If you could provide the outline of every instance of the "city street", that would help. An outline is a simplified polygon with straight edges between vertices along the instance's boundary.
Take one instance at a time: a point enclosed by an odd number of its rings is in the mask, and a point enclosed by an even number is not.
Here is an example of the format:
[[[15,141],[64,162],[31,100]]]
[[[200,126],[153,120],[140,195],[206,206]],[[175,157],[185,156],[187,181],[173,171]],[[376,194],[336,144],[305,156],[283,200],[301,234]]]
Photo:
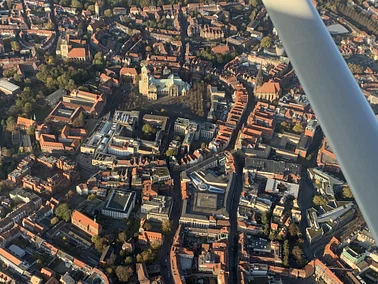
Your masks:
[[[229,270],[229,283],[237,283],[238,257],[239,250],[238,243],[237,220],[237,210],[239,202],[239,198],[242,190],[242,185],[243,183],[242,178],[243,160],[235,159],[236,167],[236,173],[233,178],[232,192],[229,193],[229,197],[227,201],[227,209],[229,213],[230,226],[229,243],[228,251],[229,257],[229,264],[228,262]]]
[[[237,210],[239,202],[239,198],[242,190],[243,181],[242,180],[242,172],[244,165],[244,158],[234,155],[236,167],[236,172],[233,179],[233,186],[231,186],[232,192],[230,192],[227,202],[227,210],[229,213],[230,226],[229,243],[229,252],[228,250],[229,258],[229,283],[237,283],[237,278],[238,256],[239,251],[238,244],[237,221]],[[256,103],[253,97],[251,90],[248,90],[249,97],[247,107],[242,116],[235,130],[234,131],[229,144],[227,148],[233,151],[235,144],[237,135],[243,125],[252,111]]]
[[[176,232],[179,225],[179,221],[181,214],[182,203],[181,196],[180,176],[180,172],[170,172],[174,180],[174,189],[171,195],[170,195],[173,199],[173,205],[171,213],[171,217],[172,223],[171,232],[165,236],[163,244],[161,247],[159,255],[159,262],[161,269],[161,275],[165,281],[165,283],[173,283],[170,272],[171,271],[169,257],[169,253],[174,235]]]
[[[316,190],[312,183],[307,176],[307,169],[303,167],[301,176],[302,176],[300,187],[300,190],[298,198],[298,203],[301,210],[301,218],[300,227],[303,238],[305,242],[303,248],[303,250],[309,260],[313,258],[313,251],[307,240],[306,235],[306,227],[308,226],[306,216],[307,209],[311,208],[313,205],[313,197],[316,193]]]

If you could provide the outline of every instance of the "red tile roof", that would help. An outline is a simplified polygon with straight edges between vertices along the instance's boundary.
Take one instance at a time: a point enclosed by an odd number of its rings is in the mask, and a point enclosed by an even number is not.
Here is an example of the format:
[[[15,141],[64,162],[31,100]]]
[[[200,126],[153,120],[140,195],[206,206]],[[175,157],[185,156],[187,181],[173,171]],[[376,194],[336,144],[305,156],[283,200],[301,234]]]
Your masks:
[[[265,82],[264,84],[256,89],[256,93],[275,93],[275,94],[279,92],[280,91],[280,87],[279,83],[273,82]]]
[[[10,253],[2,248],[0,248],[0,255],[4,257],[8,260],[12,262],[14,264],[18,266],[22,263],[22,261],[16,257],[14,256]]]
[[[98,235],[101,230],[101,225],[85,215],[80,212],[76,210],[74,210],[73,214],[72,212],[71,222],[88,233],[92,235]]]
[[[68,56],[68,58],[85,58],[87,56],[87,52],[85,48],[73,48],[69,51]]]

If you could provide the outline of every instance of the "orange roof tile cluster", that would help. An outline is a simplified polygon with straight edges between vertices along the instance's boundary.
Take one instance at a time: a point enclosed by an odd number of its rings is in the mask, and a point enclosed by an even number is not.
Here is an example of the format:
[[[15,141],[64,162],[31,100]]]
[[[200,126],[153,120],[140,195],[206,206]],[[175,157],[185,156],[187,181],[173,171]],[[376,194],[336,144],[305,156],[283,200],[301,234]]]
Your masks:
[[[263,228],[258,226],[248,224],[242,221],[239,221],[238,219],[238,228],[241,228],[242,230],[253,232],[261,232],[261,233],[263,232]]]
[[[32,126],[35,126],[36,124],[36,122],[34,120],[26,118],[24,118],[20,116],[18,116],[16,126],[22,128],[27,129]]]
[[[183,201],[184,199],[188,199],[189,197],[188,187],[188,183],[183,181],[181,183],[181,189],[182,197]]]
[[[79,107],[89,114],[92,115],[97,116],[102,110],[105,104],[105,99],[104,95],[92,93],[75,89],[77,90],[72,90],[70,94],[66,96],[63,96],[63,103],[64,103],[66,107],[75,108],[79,108]]]
[[[74,140],[68,143],[59,142],[55,135],[49,134],[41,134],[39,138],[39,140],[40,146],[42,151],[45,152],[51,153],[55,151],[65,151],[72,152],[76,150],[80,145],[80,140],[78,140],[74,139]]]
[[[274,77],[281,73],[286,67],[287,69],[287,64],[282,63],[280,64],[279,64],[275,66],[269,71],[269,75],[272,77]]]
[[[89,53],[87,49],[82,47],[78,47],[76,48],[72,48],[68,53],[68,58],[71,59],[87,59],[85,58],[89,57]]]
[[[212,154],[211,150],[207,147],[202,149],[197,149],[192,153],[188,153],[183,156],[177,164],[182,165],[189,165],[197,163],[202,158],[206,159],[206,158],[211,156]]]
[[[9,252],[5,250],[2,248],[0,248],[0,255],[5,258],[9,261],[13,263],[14,265],[19,266],[21,265],[22,261],[13,255]]]
[[[77,105],[68,102],[60,101],[54,108],[47,117],[47,120],[56,122],[71,123],[80,115],[80,113],[84,111],[83,108]],[[69,110],[71,113],[71,115],[64,115],[61,113],[68,113]]]
[[[258,96],[258,93],[267,93],[278,94],[281,89],[279,83],[273,82],[265,82],[262,86],[258,87],[255,92],[256,96]]]
[[[284,114],[286,119],[290,120],[293,124],[297,123],[301,123],[306,122],[312,119],[314,119],[316,118],[314,114],[306,111],[302,111],[288,108]]]
[[[137,70],[134,68],[126,67],[122,67],[124,68],[121,68],[120,72],[120,76],[128,75],[135,76],[137,75]]]
[[[90,266],[68,254],[60,251],[55,247],[51,244],[46,241],[42,238],[31,232],[25,228],[19,225],[15,224],[13,228],[8,232],[12,231],[12,235],[19,233],[23,234],[24,237],[31,243],[48,250],[51,255],[55,255],[62,259],[62,256],[66,260],[67,258],[73,260],[73,266],[76,268],[82,269],[85,273],[89,274],[96,273],[102,280],[106,284],[110,284],[108,277],[100,270],[97,268],[90,267]],[[21,264],[21,260],[20,260],[2,248],[0,248],[0,255],[6,258],[13,263],[18,266]],[[42,268],[41,273],[48,276],[53,272],[47,268]],[[52,281],[51,283],[57,283]],[[54,279],[53,277],[49,280]]]
[[[229,142],[231,138],[232,134],[234,130],[233,128],[223,125],[219,125],[219,127],[217,135],[215,139],[215,142],[219,144],[220,146],[227,145]]]
[[[73,140],[77,140],[81,141],[87,134],[87,132],[85,128],[74,128],[69,125],[65,125],[62,130],[60,136],[61,138],[66,139]]]
[[[215,54],[222,54],[229,53],[230,51],[229,47],[227,46],[229,45],[219,45],[217,46],[216,46],[212,48],[212,52]]]
[[[49,268],[47,267],[42,267],[40,271],[43,277],[49,279],[55,276],[55,272]]]
[[[101,225],[85,215],[80,212],[76,210],[74,210],[71,217],[71,221],[73,225],[74,225],[85,232],[93,236],[97,236],[101,231],[102,229]]]
[[[341,171],[341,169],[337,161],[336,157],[327,141],[327,137],[324,137],[321,148],[319,150],[317,158],[317,164],[318,166],[326,168],[328,170],[337,172]]]
[[[152,181],[150,180],[147,180],[143,181],[143,186],[142,195],[144,200],[151,200],[152,197],[156,197],[158,195],[158,191],[154,190],[152,186]]]
[[[332,237],[332,238],[325,247],[324,250],[323,256],[328,260],[326,261],[334,261],[339,259],[338,255],[334,253],[334,248],[338,246],[340,243],[340,242],[336,237]]]
[[[230,140],[235,127],[236,127],[239,122],[242,115],[247,105],[248,101],[248,94],[246,90],[243,86],[239,84],[232,85],[235,89],[234,94],[234,99],[235,101],[229,112],[226,120],[225,125],[219,125],[218,132],[214,142],[218,143],[219,147],[223,147],[223,146],[228,144]]]
[[[163,236],[162,234],[158,232],[146,231],[144,230],[143,232],[139,234],[138,239],[139,242],[144,243],[151,243],[155,241],[162,242],[163,240]]]
[[[238,148],[242,148],[244,147],[251,148],[255,148],[261,140],[262,138],[271,139],[273,135],[274,131],[275,123],[275,106],[267,103],[262,102],[258,102],[254,109],[248,117],[246,125],[240,131],[238,135],[237,144]]]

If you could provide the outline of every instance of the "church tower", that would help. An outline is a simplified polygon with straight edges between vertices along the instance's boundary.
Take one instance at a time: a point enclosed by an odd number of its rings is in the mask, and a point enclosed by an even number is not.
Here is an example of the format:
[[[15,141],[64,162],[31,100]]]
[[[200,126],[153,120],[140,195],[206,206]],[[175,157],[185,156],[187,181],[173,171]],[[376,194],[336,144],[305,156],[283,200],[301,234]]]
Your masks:
[[[259,87],[262,86],[263,82],[263,76],[262,65],[260,65],[258,72],[256,76],[256,78],[254,90],[255,90]]]
[[[143,66],[141,69],[141,79],[139,82],[139,90],[140,94],[147,96],[148,95],[149,85],[149,77],[148,70],[146,66]]]
[[[100,14],[100,8],[98,3],[96,0],[95,7],[95,15],[97,19],[99,18]]]
[[[63,39],[61,39],[60,49],[60,53],[62,57],[62,58],[66,58],[68,57],[69,49],[68,43],[69,39],[67,37]]]

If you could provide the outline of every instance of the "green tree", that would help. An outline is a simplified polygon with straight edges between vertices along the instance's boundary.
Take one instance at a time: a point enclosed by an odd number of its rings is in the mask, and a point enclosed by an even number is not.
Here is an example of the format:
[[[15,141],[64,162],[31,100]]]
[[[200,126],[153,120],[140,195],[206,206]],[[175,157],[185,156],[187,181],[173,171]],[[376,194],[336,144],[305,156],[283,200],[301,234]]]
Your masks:
[[[271,46],[272,42],[272,38],[269,36],[265,36],[267,37],[262,38],[260,43],[260,47],[265,48],[269,48]]]
[[[118,241],[121,242],[125,242],[127,238],[127,234],[123,231],[121,232],[119,232],[118,235]]]
[[[131,256],[127,256],[125,259],[125,264],[129,264],[133,263],[133,258]]]
[[[144,230],[149,231],[152,229],[152,225],[148,222],[145,222],[143,226]]]
[[[303,127],[300,123],[296,123],[293,127],[292,130],[296,133],[302,133],[304,132],[304,128]]]
[[[89,196],[88,194],[87,200],[91,201],[95,199],[96,199],[97,195],[96,197],[96,194],[90,194]]]
[[[71,5],[72,8],[82,9],[83,7],[82,3],[78,0],[72,0]]]
[[[289,234],[293,237],[299,234],[300,231],[298,225],[294,223],[292,223],[291,225],[290,223],[289,230]]]
[[[45,26],[45,29],[49,30],[53,30],[54,28],[54,24],[52,22],[48,22]]]
[[[59,218],[57,217],[55,217],[50,220],[50,224],[53,226],[57,224],[59,222]]]
[[[136,256],[136,260],[139,264],[140,263],[144,262],[143,258],[141,254],[139,254]]]
[[[1,149],[1,155],[7,157],[11,157],[13,153],[12,149],[11,148],[3,147]]]
[[[27,129],[27,134],[30,135],[34,135],[35,133],[35,126],[33,125],[31,126]]]
[[[151,244],[150,244],[152,249],[155,250],[161,249],[160,248],[162,244],[161,241],[156,241],[158,240],[151,242]]]
[[[250,5],[254,8],[256,8],[258,5],[258,1],[256,0],[249,0],[249,5]]]
[[[95,65],[103,66],[104,64],[104,60],[102,52],[97,52],[94,57],[93,62],[94,66]]]
[[[277,234],[276,233],[271,231],[269,235],[269,239],[273,241],[273,240],[277,239]]]
[[[13,79],[18,83],[22,83],[23,81],[23,76],[20,74],[15,73],[13,76]]]
[[[70,222],[72,213],[72,210],[67,210],[66,213],[65,211],[61,217],[64,221],[69,222]]]
[[[47,88],[51,90],[55,90],[57,87],[57,80],[56,80],[51,76],[47,77],[47,78],[45,83]]]
[[[150,249],[147,250],[142,252],[141,255],[143,259],[143,262],[153,262],[156,257],[156,254]]]
[[[263,225],[267,224],[269,220],[268,219],[267,213],[265,212],[263,212],[261,216],[261,222]]]
[[[267,223],[263,225],[265,226],[264,227],[263,232],[265,236],[268,236],[269,232],[269,224]]]
[[[105,238],[102,238],[98,236],[93,236],[91,240],[92,240],[92,244],[93,243],[95,248],[98,252],[102,253],[102,252],[106,246],[107,244],[107,242]]]
[[[7,78],[13,77],[16,73],[18,71],[14,68],[8,68],[3,71],[3,76]]]
[[[15,119],[11,116],[9,116],[6,121],[6,130],[9,131],[13,131],[15,129],[16,123]]]
[[[107,17],[112,17],[113,15],[112,10],[110,9],[108,9],[104,11],[104,16]]]
[[[283,131],[287,131],[290,130],[290,126],[288,122],[284,121],[280,123],[280,126]]]
[[[120,282],[128,282],[131,277],[132,276],[134,272],[132,268],[129,266],[117,266],[116,270],[115,270],[117,277]]]
[[[162,223],[162,229],[163,233],[167,234],[171,232],[172,222],[170,220],[166,219],[164,219]]]
[[[166,151],[166,156],[169,157],[176,156],[178,153],[176,149],[171,148]]]
[[[67,222],[69,222],[70,221],[72,212],[67,203],[63,203],[59,205],[58,206],[55,211],[55,215],[60,218]]]
[[[95,9],[94,5],[90,4],[92,5],[88,5],[87,10],[91,12],[93,15],[95,11]]]
[[[344,198],[349,199],[354,198],[353,194],[349,186],[347,186],[343,188],[342,194]]]
[[[113,269],[111,267],[107,267],[105,270],[107,274],[107,275],[112,276],[113,274]]]
[[[146,134],[153,133],[154,129],[150,124],[144,124],[142,128],[142,132],[144,132]]]
[[[283,264],[284,266],[288,266],[289,264],[289,252],[290,254],[289,248],[289,244],[288,240],[286,240],[284,241],[283,250]]]
[[[30,114],[32,112],[33,108],[33,104],[30,102],[26,102],[23,107],[23,112],[26,114]]]
[[[21,48],[19,43],[16,41],[11,41],[11,49],[16,52],[20,52]]]
[[[327,198],[324,197],[319,195],[317,195],[313,197],[313,204],[317,206],[326,205],[328,204],[328,202]]]
[[[302,258],[303,250],[298,246],[294,246],[292,250],[292,255],[294,256],[298,263],[302,263]]]

